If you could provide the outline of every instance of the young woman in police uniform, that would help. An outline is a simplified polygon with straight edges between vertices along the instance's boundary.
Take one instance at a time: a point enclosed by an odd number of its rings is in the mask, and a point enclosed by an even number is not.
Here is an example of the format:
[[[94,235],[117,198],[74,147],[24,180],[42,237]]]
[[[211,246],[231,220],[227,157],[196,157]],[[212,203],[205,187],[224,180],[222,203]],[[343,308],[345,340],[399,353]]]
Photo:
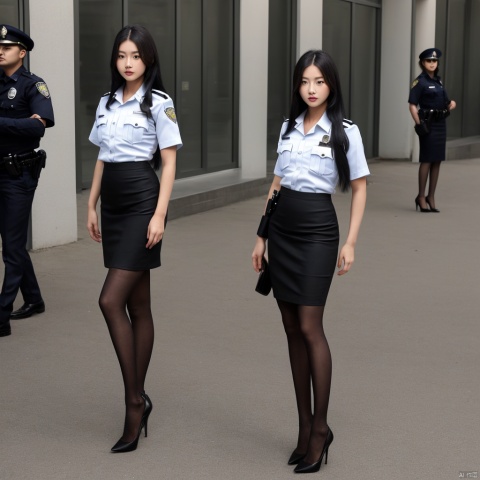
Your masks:
[[[287,463],[295,466],[295,473],[308,473],[318,471],[323,459],[327,464],[328,450],[334,435],[326,422],[331,380],[331,355],[323,327],[323,313],[332,278],[337,264],[341,276],[349,271],[354,261],[354,251],[366,202],[366,177],[369,173],[359,128],[349,120],[344,120],[344,110],[338,72],[332,58],[326,53],[319,50],[306,52],[299,60],[293,73],[293,93],[289,120],[282,125],[278,147],[278,156],[268,197],[276,190],[280,192],[276,208],[270,218],[268,230],[268,252],[272,286],[286,332],[297,404],[299,423],[298,443]],[[337,218],[331,198],[338,183],[342,191],[352,190],[350,225],[347,239],[338,256],[339,232]],[[262,267],[262,258],[265,252],[267,233],[259,230],[252,256],[253,267],[258,273]],[[313,388],[313,415],[311,401],[311,384]]]
[[[419,135],[420,147],[418,182],[419,190],[415,202],[416,209],[422,212],[439,212],[435,203],[435,192],[439,176],[440,164],[445,160],[446,150],[446,118],[456,106],[455,101],[450,100],[438,74],[438,62],[442,54],[440,50],[435,48],[430,48],[419,54],[419,64],[423,72],[413,81],[408,101],[410,112],[416,125],[424,124],[426,129],[422,132],[417,126],[416,130]],[[427,181],[429,179],[429,191],[427,197],[425,193]]]
[[[89,199],[87,228],[92,239],[103,244],[104,263],[108,272],[99,300],[120,365],[124,382],[126,411],[123,435],[113,448],[112,452],[125,452],[135,450],[143,427],[147,437],[147,423],[153,404],[143,388],[153,347],[154,329],[150,303],[150,269],[160,267],[160,252],[167,216],[167,210],[175,176],[176,152],[182,144],[172,100],[164,91],[157,51],[152,36],[143,26],[125,26],[118,34],[114,43],[110,65],[112,74],[111,92],[101,98],[89,140],[100,148]],[[101,233],[99,228],[96,207],[101,196]],[[154,170],[159,168],[160,162],[162,166],[160,183]]]

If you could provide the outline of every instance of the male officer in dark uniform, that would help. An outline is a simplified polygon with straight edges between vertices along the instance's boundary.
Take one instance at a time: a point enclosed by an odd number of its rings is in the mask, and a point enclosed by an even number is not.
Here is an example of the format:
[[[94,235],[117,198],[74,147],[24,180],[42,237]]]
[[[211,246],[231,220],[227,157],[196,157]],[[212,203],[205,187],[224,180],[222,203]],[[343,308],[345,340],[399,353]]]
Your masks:
[[[27,318],[33,314],[43,312],[45,308],[31,260],[26,248],[30,212],[41,169],[45,166],[46,153],[42,150],[36,151],[46,128],[54,126],[54,118],[52,104],[47,86],[42,79],[27,71],[23,65],[23,60],[28,52],[33,49],[34,43],[30,37],[19,29],[6,25],[0,24],[0,233],[2,240],[2,255],[5,266],[4,280],[0,296],[0,337],[11,335],[10,319]],[[20,288],[25,304],[18,310],[12,313],[14,301]]]

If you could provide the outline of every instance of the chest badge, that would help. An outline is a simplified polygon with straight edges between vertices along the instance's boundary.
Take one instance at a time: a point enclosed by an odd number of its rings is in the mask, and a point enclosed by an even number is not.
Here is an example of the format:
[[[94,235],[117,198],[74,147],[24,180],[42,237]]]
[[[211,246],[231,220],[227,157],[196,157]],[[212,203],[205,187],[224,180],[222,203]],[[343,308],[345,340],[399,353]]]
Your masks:
[[[40,93],[47,98],[50,98],[50,94],[47,86],[45,82],[37,82],[35,85],[37,89],[39,92]]]
[[[8,99],[12,100],[13,99],[14,99],[17,93],[17,90],[13,87],[9,89],[8,94]]]

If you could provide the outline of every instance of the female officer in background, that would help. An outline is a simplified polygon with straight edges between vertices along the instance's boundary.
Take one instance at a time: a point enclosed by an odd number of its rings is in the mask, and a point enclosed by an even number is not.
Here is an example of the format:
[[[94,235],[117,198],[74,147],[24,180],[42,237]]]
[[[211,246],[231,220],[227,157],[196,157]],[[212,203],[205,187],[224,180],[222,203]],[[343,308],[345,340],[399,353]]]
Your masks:
[[[416,124],[416,131],[419,136],[420,150],[418,180],[419,190],[415,201],[416,209],[420,208],[420,212],[439,212],[435,203],[435,192],[438,180],[441,161],[445,160],[446,148],[446,118],[456,106],[455,101],[449,99],[438,74],[438,62],[442,54],[440,50],[435,48],[430,48],[419,54],[419,64],[423,72],[413,81],[408,101],[410,112]],[[425,195],[426,185],[429,177],[429,191],[427,196]]]
[[[167,210],[175,176],[176,152],[182,144],[172,100],[164,91],[157,51],[152,36],[143,26],[125,26],[117,35],[114,43],[110,65],[112,76],[111,91],[101,98],[89,140],[100,148],[89,198],[87,228],[92,239],[98,242],[102,241],[105,267],[109,269],[99,300],[120,365],[124,382],[126,411],[123,435],[111,450],[118,453],[135,450],[143,427],[146,435],[148,418],[152,409],[152,403],[144,389],[145,379],[153,348],[154,328],[150,304],[150,269],[160,267],[160,252],[167,216]],[[102,235],[99,230],[96,206],[101,195]],[[154,170],[159,168],[161,159],[162,169],[160,184]]]

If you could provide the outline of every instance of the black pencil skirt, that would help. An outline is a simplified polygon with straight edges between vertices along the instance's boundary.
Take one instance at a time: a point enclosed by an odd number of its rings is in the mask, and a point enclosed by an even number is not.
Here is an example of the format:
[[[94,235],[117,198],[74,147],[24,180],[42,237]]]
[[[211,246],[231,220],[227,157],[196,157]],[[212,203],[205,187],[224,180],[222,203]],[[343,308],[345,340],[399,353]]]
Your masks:
[[[269,263],[274,297],[278,300],[300,305],[324,306],[326,301],[336,265],[339,241],[339,231],[336,213],[330,195],[295,191],[282,187],[277,206],[270,219],[268,245]]]
[[[157,206],[159,194],[159,180],[149,162],[123,162],[115,163],[105,162],[101,185],[101,228],[104,262],[105,268],[115,268],[127,270],[148,270],[160,266],[161,241],[151,249],[146,249],[148,226]]]
[[[419,161],[428,163],[444,161],[446,157],[446,119],[442,119],[437,121],[432,121],[430,124],[430,133],[421,137],[419,137],[420,147]]]

